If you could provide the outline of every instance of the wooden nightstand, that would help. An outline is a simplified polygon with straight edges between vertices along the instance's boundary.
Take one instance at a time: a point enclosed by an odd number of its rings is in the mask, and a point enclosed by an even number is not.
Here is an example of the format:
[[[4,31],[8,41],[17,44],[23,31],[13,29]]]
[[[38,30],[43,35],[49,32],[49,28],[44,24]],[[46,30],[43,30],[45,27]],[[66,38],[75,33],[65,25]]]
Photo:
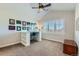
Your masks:
[[[63,52],[70,55],[75,56],[78,54],[78,48],[76,42],[72,40],[69,40],[65,39],[64,41],[63,48]]]

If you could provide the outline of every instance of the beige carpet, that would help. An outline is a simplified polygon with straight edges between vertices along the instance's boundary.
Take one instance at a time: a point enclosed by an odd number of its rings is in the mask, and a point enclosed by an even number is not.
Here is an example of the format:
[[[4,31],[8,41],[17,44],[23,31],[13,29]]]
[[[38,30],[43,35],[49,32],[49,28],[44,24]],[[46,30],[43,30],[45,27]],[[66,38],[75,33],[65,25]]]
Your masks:
[[[0,55],[3,56],[67,56],[67,55],[63,53],[63,44],[56,42],[45,40],[40,41],[42,42],[36,42],[27,47],[25,47],[21,44],[19,44],[7,47],[3,48],[0,48]]]

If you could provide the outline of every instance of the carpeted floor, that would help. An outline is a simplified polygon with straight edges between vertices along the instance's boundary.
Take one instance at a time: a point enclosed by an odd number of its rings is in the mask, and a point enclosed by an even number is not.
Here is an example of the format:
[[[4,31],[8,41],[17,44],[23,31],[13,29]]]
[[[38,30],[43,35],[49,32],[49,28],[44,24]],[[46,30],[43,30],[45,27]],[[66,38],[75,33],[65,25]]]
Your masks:
[[[21,44],[18,44],[11,46],[3,48],[0,48],[0,55],[3,56],[67,56],[67,55],[63,53],[63,44],[56,42],[45,40],[40,41],[42,42],[36,42],[27,47],[25,47]]]

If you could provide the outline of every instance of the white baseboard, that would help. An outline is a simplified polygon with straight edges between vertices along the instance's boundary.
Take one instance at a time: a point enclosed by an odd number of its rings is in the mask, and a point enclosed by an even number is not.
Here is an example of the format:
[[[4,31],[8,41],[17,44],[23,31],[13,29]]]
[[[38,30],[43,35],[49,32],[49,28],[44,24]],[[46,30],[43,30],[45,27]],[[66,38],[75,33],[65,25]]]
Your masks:
[[[0,45],[0,48],[6,47],[12,45],[20,43],[19,41],[15,41],[17,42],[12,42],[8,44],[6,44]]]
[[[46,40],[53,41],[63,43],[64,43],[64,41],[54,40],[56,39],[51,39],[41,38]]]

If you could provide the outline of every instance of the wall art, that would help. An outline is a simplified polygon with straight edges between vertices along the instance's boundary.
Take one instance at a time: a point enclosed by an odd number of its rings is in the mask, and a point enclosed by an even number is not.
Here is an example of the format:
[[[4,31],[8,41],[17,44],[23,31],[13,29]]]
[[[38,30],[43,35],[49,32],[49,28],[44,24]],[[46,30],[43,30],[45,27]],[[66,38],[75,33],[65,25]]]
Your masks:
[[[11,30],[15,30],[15,26],[8,26],[8,29]]]
[[[22,27],[22,30],[26,30],[27,27]]]
[[[30,25],[30,22],[27,22],[27,25]]]
[[[19,31],[21,31],[21,26],[16,26],[16,30]]]
[[[15,19],[9,19],[9,24],[14,25],[15,23]]]
[[[21,24],[21,21],[20,20],[16,20],[16,24]]]
[[[26,21],[22,21],[22,26],[26,26],[27,22]]]

